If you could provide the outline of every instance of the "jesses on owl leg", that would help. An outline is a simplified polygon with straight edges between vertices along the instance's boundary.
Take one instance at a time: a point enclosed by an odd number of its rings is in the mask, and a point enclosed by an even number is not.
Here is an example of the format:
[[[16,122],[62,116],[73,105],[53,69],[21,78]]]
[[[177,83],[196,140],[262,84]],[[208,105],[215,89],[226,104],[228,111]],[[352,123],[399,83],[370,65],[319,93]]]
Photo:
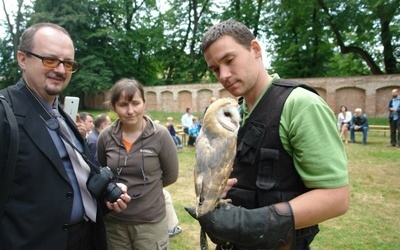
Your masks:
[[[205,232],[201,227],[200,232],[200,249],[203,250],[208,250],[209,248],[208,249],[208,244],[207,237]]]

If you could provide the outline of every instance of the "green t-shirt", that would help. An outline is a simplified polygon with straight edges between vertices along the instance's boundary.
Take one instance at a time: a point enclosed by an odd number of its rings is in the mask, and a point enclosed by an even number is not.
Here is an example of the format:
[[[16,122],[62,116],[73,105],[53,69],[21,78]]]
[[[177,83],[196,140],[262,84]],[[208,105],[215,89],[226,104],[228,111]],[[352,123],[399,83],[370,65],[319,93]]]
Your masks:
[[[337,130],[336,123],[336,118],[333,112],[322,98],[301,87],[294,89],[287,99],[284,105],[281,116],[279,132],[284,148],[293,158],[294,164],[306,187],[311,188],[336,188],[344,186],[349,183],[347,165],[347,159],[344,147]],[[250,114],[247,110],[244,102],[242,107],[245,121]],[[256,105],[271,85],[269,83],[264,92],[257,101]],[[279,75],[274,74],[272,82],[279,79]]]

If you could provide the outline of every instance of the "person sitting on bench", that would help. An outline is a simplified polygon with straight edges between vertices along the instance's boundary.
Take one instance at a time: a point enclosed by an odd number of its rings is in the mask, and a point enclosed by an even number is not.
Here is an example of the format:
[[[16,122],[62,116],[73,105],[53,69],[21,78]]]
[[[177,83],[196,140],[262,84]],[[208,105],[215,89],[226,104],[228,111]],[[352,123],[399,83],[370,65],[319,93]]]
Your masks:
[[[355,111],[355,113],[352,118],[350,129],[350,138],[352,143],[355,143],[355,131],[359,131],[363,133],[362,145],[365,145],[367,141],[368,125],[368,120],[366,114],[363,114],[361,108],[356,108]]]

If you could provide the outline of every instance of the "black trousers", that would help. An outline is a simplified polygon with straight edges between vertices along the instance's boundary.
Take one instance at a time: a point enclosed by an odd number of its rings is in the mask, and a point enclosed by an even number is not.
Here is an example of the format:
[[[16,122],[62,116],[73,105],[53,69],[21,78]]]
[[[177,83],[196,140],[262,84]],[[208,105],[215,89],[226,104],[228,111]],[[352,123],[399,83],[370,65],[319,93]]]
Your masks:
[[[87,222],[85,221],[71,226],[68,230],[68,232],[67,250],[90,250],[94,249],[93,242],[93,226],[92,222]]]
[[[398,124],[398,120],[396,120],[390,119],[389,124],[390,122],[390,144],[393,146],[400,145],[400,126]]]
[[[189,130],[190,129],[186,127],[182,130],[184,130],[184,133],[188,134],[189,136],[188,142],[188,146],[194,146],[195,140],[196,142],[196,137],[192,136],[189,135]]]

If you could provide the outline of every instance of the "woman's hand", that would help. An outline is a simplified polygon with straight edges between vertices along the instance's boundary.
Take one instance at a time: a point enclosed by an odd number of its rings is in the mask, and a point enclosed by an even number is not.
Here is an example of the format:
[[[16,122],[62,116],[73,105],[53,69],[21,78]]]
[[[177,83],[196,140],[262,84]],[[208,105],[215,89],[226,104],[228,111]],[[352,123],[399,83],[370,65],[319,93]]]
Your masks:
[[[126,209],[127,208],[127,204],[130,203],[131,199],[131,196],[127,194],[127,186],[121,183],[116,183],[120,188],[122,192],[120,199],[113,203],[107,201],[106,204],[107,208],[116,212],[121,212],[121,211]]]

